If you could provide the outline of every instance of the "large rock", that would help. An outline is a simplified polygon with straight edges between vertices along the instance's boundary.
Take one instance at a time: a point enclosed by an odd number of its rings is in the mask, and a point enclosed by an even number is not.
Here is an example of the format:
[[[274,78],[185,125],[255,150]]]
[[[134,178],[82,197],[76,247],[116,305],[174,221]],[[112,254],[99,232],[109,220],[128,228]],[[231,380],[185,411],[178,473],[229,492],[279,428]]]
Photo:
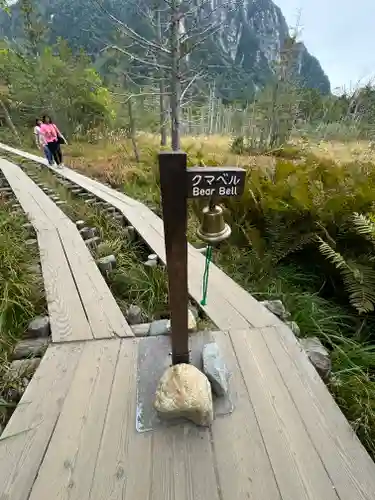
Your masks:
[[[179,364],[168,368],[165,372],[160,381],[155,396],[154,406],[161,418],[186,418],[201,426],[209,426],[213,420],[213,408],[211,388],[207,377],[194,366],[186,364]]]
[[[228,386],[229,372],[221,355],[218,345],[214,342],[207,344],[203,347],[203,370],[209,381],[210,381],[213,392],[218,396],[225,396],[228,392]]]
[[[311,362],[323,380],[327,380],[331,372],[332,364],[329,353],[326,348],[322,345],[321,341],[316,337],[307,337],[309,338],[304,338],[299,341],[301,345],[305,351]]]

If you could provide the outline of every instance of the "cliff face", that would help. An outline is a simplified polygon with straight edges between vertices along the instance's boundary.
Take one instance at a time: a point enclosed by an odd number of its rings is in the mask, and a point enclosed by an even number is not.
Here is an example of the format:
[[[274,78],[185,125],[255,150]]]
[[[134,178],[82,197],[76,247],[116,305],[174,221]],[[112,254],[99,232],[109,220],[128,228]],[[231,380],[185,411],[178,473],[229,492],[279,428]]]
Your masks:
[[[280,52],[288,35],[288,27],[281,10],[270,0],[211,0],[204,9],[210,9],[213,24],[220,20],[220,28],[191,56],[194,62],[205,61],[209,72],[217,79],[217,83],[224,96],[235,97],[246,97],[263,86],[272,78],[274,65],[280,56]],[[95,57],[103,46],[113,37],[115,26],[101,10],[90,0],[41,0],[38,7],[43,21],[49,29],[49,42],[53,42],[57,37],[65,38],[75,49],[82,48]],[[318,89],[323,93],[330,93],[330,84],[317,59],[310,54],[302,42],[295,45],[295,58],[294,71],[301,85],[310,88]],[[141,9],[137,8],[135,3],[124,3],[119,0],[104,0],[105,7],[121,20],[146,36],[150,31]],[[13,15],[10,23],[8,17],[0,18],[0,34],[10,37],[21,36],[21,20],[18,4],[13,7]],[[148,8],[154,0],[143,0]],[[205,15],[204,10],[200,9],[200,15]],[[197,1],[191,0],[189,6]]]

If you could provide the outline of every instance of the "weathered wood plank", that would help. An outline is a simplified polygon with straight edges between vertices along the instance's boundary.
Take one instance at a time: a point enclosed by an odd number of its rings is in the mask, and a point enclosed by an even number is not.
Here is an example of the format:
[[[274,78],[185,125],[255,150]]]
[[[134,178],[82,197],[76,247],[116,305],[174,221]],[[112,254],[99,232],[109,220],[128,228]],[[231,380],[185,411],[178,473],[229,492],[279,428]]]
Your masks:
[[[64,223],[59,225],[58,230],[71,270],[74,276],[75,282],[93,334],[94,338],[107,338],[113,336],[134,336],[122,313],[84,242],[80,236],[77,230],[69,220]]]
[[[274,328],[268,328],[259,332],[263,337],[290,393],[316,449],[320,455],[326,469],[333,481],[341,500],[350,500],[354,499],[369,500],[375,498],[375,465],[353,431],[345,417],[342,413],[290,330],[284,326]]]
[[[51,327],[52,341],[57,342],[76,340],[93,339],[93,334],[90,325],[87,320],[84,308],[68,263],[58,234],[55,229],[47,231],[39,231],[37,236],[38,240],[44,285],[47,301]]]
[[[95,262],[73,223],[23,171],[10,162],[2,161],[0,167],[5,171],[16,194],[22,201],[24,208],[28,210],[31,221],[38,232],[44,232],[38,239],[41,251],[46,254],[42,259],[42,269],[50,308],[57,328],[53,329],[53,341],[79,340],[93,338],[106,338],[114,336],[133,336],[132,332],[95,263]],[[48,249],[49,243],[54,247],[55,255]],[[50,237],[46,236],[46,232],[51,232]]]
[[[235,408],[232,414],[215,420],[212,427],[212,433],[222,500],[244,499],[257,500],[282,500],[266,449],[256,416],[234,353],[229,334],[222,332],[215,332],[213,336],[218,345],[228,367],[231,373],[230,385],[231,389],[231,396],[234,400]]]
[[[152,460],[153,464],[151,481],[150,500],[189,500],[202,499],[219,500],[218,486],[216,477],[214,456],[210,441],[210,431],[206,429],[200,429],[188,424],[182,424],[158,431],[153,433],[153,449]]]
[[[46,500],[55,499],[84,500],[89,498],[91,485],[93,480],[98,452],[102,438],[102,433],[119,353],[120,341],[114,339],[85,343],[80,361],[66,398],[58,421],[30,495],[29,500]]]
[[[137,354],[138,342],[134,339],[126,339],[122,342],[110,400],[108,406],[107,416],[95,471],[94,478],[90,493],[90,500],[131,500],[149,498],[150,490],[150,481],[152,466],[151,460],[152,448],[152,433],[146,433],[140,434],[136,432],[136,395],[137,373]],[[160,461],[164,458],[159,456]]]
[[[230,331],[234,350],[254,409],[282,498],[290,500],[315,500],[321,498],[327,500],[338,500],[339,498],[310,437],[286,387],[263,339],[257,330]]]
[[[29,498],[29,494],[58,419],[66,395],[81,355],[82,346],[77,344],[51,345],[45,354],[39,367],[27,388],[16,410],[10,420],[0,439],[0,498],[4,500],[25,500]]]

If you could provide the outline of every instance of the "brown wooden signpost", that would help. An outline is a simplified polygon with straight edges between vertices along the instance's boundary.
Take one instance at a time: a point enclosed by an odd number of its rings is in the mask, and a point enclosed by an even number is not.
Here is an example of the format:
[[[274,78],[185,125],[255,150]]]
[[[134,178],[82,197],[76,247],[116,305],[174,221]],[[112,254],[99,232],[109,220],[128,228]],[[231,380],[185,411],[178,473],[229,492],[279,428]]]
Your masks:
[[[230,167],[197,167],[187,168],[187,158],[185,153],[179,152],[161,152],[159,156],[159,164],[163,217],[166,255],[169,290],[169,301],[171,320],[172,364],[189,363],[188,324],[188,290],[187,267],[187,198],[216,198],[240,196],[243,192],[245,183],[245,169]]]

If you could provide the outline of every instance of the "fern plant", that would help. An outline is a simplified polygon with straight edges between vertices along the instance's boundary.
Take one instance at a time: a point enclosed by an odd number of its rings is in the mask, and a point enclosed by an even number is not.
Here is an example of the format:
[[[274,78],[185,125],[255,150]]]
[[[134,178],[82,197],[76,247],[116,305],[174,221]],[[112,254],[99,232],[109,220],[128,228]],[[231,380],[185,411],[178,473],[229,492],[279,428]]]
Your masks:
[[[360,264],[351,260],[346,260],[340,253],[336,251],[326,242],[321,237],[317,236],[318,247],[320,252],[339,272],[343,281],[346,290],[349,296],[349,302],[357,311],[360,314],[366,313],[374,311],[375,299],[375,271],[372,267]]]
[[[375,223],[371,221],[368,217],[358,213],[354,213],[351,220],[352,226],[356,233],[372,243],[375,247]]]

